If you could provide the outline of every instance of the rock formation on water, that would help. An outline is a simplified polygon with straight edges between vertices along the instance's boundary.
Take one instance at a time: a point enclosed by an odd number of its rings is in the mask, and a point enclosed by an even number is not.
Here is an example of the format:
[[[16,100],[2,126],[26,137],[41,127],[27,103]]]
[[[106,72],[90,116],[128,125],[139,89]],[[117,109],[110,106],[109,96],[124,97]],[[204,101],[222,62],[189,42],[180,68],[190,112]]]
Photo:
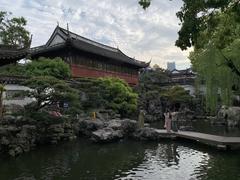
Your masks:
[[[66,120],[61,120],[57,119],[46,122],[47,121],[38,121],[27,119],[22,118],[24,117],[18,116],[20,117],[6,116],[0,123],[0,152],[7,153],[12,156],[16,156],[24,152],[27,152],[34,148],[40,144],[57,144],[58,142],[66,140],[67,141],[71,140],[76,139],[75,124],[75,122],[70,120],[64,119]]]
[[[164,119],[164,115],[163,114],[165,109],[166,103],[166,101],[162,98],[160,93],[162,90],[161,82],[162,83],[166,81],[167,81],[167,74],[160,70],[152,70],[144,72],[140,75],[140,79],[138,88],[139,98],[138,105],[139,109],[144,111],[145,113],[145,122],[154,122],[159,121]]]
[[[93,142],[104,143],[117,141],[124,138],[130,137],[136,130],[138,126],[136,120],[126,119],[117,119],[107,120],[93,119],[88,117],[76,119],[60,118],[53,118],[46,120],[39,121],[30,119],[25,119],[21,116],[17,117],[11,116],[6,116],[0,123],[0,153],[8,154],[11,156],[16,156],[29,151],[33,149],[39,145],[50,144],[57,144],[62,141],[69,141],[77,138],[78,137],[83,137],[91,139]]]
[[[70,141],[76,139],[78,137],[86,138],[96,143],[105,143],[116,142],[122,139],[131,138],[137,140],[159,140],[166,137],[166,133],[156,130],[158,129],[150,128],[146,123],[141,129],[138,125],[137,121],[129,119],[118,119],[105,120],[95,119],[87,117],[76,119],[57,118],[39,121],[34,120],[30,119],[25,119],[20,116],[18,117],[8,116],[0,122],[0,153],[7,154],[14,157],[31,150],[36,148],[40,145],[50,144],[54,145],[59,143],[63,141]],[[169,134],[170,139],[173,134]]]
[[[146,92],[140,95],[139,104],[139,108],[144,111],[145,115],[145,122],[154,122],[159,121],[164,119],[163,112],[164,114],[163,107],[163,102],[161,97],[159,93],[160,92],[154,91],[148,91],[150,92]]]
[[[240,127],[240,107],[236,107],[232,106],[233,107],[227,107],[223,106],[219,111],[217,117],[217,121],[223,122],[222,123],[227,125],[229,127]]]

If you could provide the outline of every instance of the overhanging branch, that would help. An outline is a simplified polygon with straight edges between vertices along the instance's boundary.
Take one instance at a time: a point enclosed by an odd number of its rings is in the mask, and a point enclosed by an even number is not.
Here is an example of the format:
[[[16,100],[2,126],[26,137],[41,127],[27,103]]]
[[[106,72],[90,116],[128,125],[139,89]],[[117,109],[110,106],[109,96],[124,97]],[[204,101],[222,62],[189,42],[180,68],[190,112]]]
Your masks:
[[[223,54],[221,50],[219,50],[220,53],[223,57],[226,62],[225,65],[226,63],[227,67],[229,67],[233,73],[234,73],[238,76],[240,77],[240,70],[238,70],[238,69],[234,64],[232,60],[228,58]]]

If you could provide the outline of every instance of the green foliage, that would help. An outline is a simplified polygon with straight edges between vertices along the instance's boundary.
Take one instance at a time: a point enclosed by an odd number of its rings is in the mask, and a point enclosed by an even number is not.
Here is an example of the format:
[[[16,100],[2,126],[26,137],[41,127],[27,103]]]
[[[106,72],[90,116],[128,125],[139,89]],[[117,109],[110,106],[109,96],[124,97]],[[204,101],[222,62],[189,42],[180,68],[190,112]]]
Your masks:
[[[11,65],[7,65],[0,67],[0,75],[19,76],[26,76],[25,65],[19,64],[9,64]]]
[[[157,90],[161,91],[162,88],[161,85],[169,81],[169,76],[168,72],[161,68],[156,67],[155,70],[147,71],[140,74],[140,78],[139,87],[140,91],[141,89],[152,90]]]
[[[142,110],[145,110],[147,115],[153,116],[157,120],[161,118],[164,115],[158,112],[162,112],[162,108],[166,106],[165,100],[164,102],[160,93],[164,91],[163,84],[169,81],[169,77],[168,73],[164,70],[160,68],[155,66],[154,70],[149,70],[141,73],[139,79],[138,92],[139,96],[138,103],[138,108]],[[159,110],[152,110],[152,106],[156,107]],[[152,112],[154,111],[158,113],[156,113]]]
[[[105,104],[107,108],[112,109],[117,112],[123,116],[128,116],[136,112],[137,108],[137,94],[133,92],[133,91],[126,82],[117,78],[111,78],[107,77],[109,78],[101,78],[98,80],[102,83],[101,84],[100,86],[104,89],[102,92],[101,96],[105,99],[107,103]]]
[[[137,94],[133,92],[132,88],[124,81],[116,78],[105,77],[107,78],[91,79],[84,78],[80,78],[75,82],[71,84],[74,88],[79,90],[82,103],[82,106],[85,110],[86,111],[94,109],[109,109],[113,110],[117,113],[119,113],[122,117],[126,117],[130,116],[137,111]]]
[[[36,100],[27,107],[31,110],[39,111],[43,109],[44,108],[53,106],[57,104],[58,103],[65,102],[69,104],[69,107],[73,106],[78,103],[78,99],[79,99],[77,91],[69,86],[68,84],[61,80],[59,80],[53,77],[47,76],[41,76],[37,77],[33,77],[27,80],[24,84],[25,85],[32,89],[33,90],[27,91],[26,92],[26,96],[27,96]]]
[[[0,119],[2,119],[3,115],[3,93],[5,90],[4,86],[1,84],[0,85]]]
[[[139,0],[139,2],[138,2],[140,6],[142,6],[145,11],[150,5],[151,3],[151,0]]]
[[[40,58],[37,60],[35,60],[26,64],[7,65],[0,68],[0,75],[14,75],[30,77],[35,76],[51,76],[55,77],[59,79],[63,79],[70,78],[71,74],[70,68],[68,64],[67,64],[60,58],[48,59],[50,58]]]
[[[240,7],[239,0],[183,0],[183,5],[180,11],[176,14],[181,22],[181,30],[178,32],[179,36],[176,42],[176,46],[180,47],[183,51],[190,47],[194,46],[194,52],[190,53],[190,58],[193,65],[193,69],[198,73],[198,80],[203,81],[206,83],[207,90],[206,99],[207,110],[211,112],[215,112],[219,101],[219,94],[221,102],[226,105],[231,105],[233,90],[239,95],[240,69],[240,61],[239,59],[240,55],[239,51],[240,31]]]
[[[33,121],[46,125],[57,124],[65,122],[67,119],[67,118],[63,116],[61,117],[55,117],[49,114],[49,112],[45,110],[41,110],[43,111],[29,111],[25,112],[25,117],[31,121]]]
[[[177,14],[177,16],[181,22],[181,28],[179,32],[178,31],[179,36],[178,40],[176,42],[176,46],[180,47],[183,51],[189,47],[194,46],[197,48],[201,47],[202,45],[201,41],[200,34],[207,29],[209,29],[209,34],[215,27],[217,22],[215,18],[214,19],[215,14],[219,13],[220,10],[224,10],[225,8],[229,7],[231,3],[237,4],[237,0],[235,3],[233,0],[197,0],[193,1],[189,0],[183,0],[183,5],[181,9]]]
[[[70,77],[71,75],[71,73],[69,65],[64,62],[61,58],[54,58],[52,59],[41,57],[37,60],[34,60],[26,65],[26,74],[29,76],[52,76],[59,79],[65,79]]]
[[[207,29],[201,32],[198,39],[201,39],[201,48],[195,48],[194,52],[190,53],[190,58],[194,68],[198,73],[200,79],[204,80],[206,84],[207,89],[206,100],[207,110],[213,113],[215,112],[219,103],[223,104],[228,106],[232,104],[233,89],[239,93],[240,71],[240,54],[239,50],[240,46],[240,24],[239,11],[237,12],[235,11],[234,6],[230,6],[224,10],[215,14],[212,18],[212,22],[214,21],[215,27]]]
[[[14,17],[10,19],[10,17],[11,13],[3,12],[5,11],[0,11],[0,38],[5,45],[13,45],[19,47],[25,47],[29,45],[29,40],[30,40],[29,36],[29,32],[25,29],[27,22],[23,17]]]
[[[180,108],[181,104],[189,104],[192,99],[192,97],[190,96],[188,91],[187,91],[183,88],[179,86],[173,86],[175,87],[170,87],[172,88],[166,90],[161,93],[161,96],[167,100],[167,104],[172,107],[174,108],[177,104]]]

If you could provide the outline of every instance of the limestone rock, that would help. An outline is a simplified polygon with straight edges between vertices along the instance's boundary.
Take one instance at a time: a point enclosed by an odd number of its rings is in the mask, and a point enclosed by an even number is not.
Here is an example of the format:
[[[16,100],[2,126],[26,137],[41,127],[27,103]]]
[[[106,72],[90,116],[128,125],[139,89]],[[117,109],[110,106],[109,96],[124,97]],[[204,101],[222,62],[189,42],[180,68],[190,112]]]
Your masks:
[[[95,142],[111,142],[119,140],[122,138],[123,138],[123,134],[121,130],[114,130],[111,128],[104,128],[93,132],[92,135],[91,141],[92,139]]]
[[[223,106],[219,111],[217,116],[220,121],[224,121],[229,127],[236,127],[236,126],[240,127],[240,107],[236,107],[232,106],[233,107],[227,107]]]
[[[153,122],[160,121],[162,118],[163,120],[163,102],[160,95],[158,91],[147,91],[149,92],[142,93],[139,99],[139,108],[145,111],[145,122]]]
[[[82,135],[90,136],[92,132],[102,128],[105,127],[105,123],[102,121],[97,119],[95,120],[80,120],[78,126],[79,130],[79,134],[84,134]]]
[[[166,132],[163,132],[159,130],[154,128],[144,127],[145,128],[141,128],[134,132],[132,137],[135,139],[140,140],[158,140],[166,138],[173,138],[177,137],[175,135],[170,133],[166,134]]]

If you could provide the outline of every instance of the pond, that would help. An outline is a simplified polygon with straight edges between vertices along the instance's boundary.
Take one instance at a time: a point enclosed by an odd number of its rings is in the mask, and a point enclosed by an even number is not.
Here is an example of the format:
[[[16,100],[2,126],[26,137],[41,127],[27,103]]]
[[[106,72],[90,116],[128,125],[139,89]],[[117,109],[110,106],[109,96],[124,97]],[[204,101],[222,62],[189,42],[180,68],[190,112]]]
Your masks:
[[[50,180],[54,179],[59,180],[78,180],[76,179],[85,180],[106,180],[111,179],[124,180],[129,179],[164,180],[192,180],[196,179],[223,180],[235,180],[240,179],[240,152],[224,152],[215,150],[201,145],[188,142],[176,142],[172,141],[154,142],[139,142],[127,140],[111,144],[95,144],[83,139],[79,139],[75,141],[66,143],[55,146],[43,146],[34,151],[22,155],[16,158],[0,158],[0,179],[3,180]]]

